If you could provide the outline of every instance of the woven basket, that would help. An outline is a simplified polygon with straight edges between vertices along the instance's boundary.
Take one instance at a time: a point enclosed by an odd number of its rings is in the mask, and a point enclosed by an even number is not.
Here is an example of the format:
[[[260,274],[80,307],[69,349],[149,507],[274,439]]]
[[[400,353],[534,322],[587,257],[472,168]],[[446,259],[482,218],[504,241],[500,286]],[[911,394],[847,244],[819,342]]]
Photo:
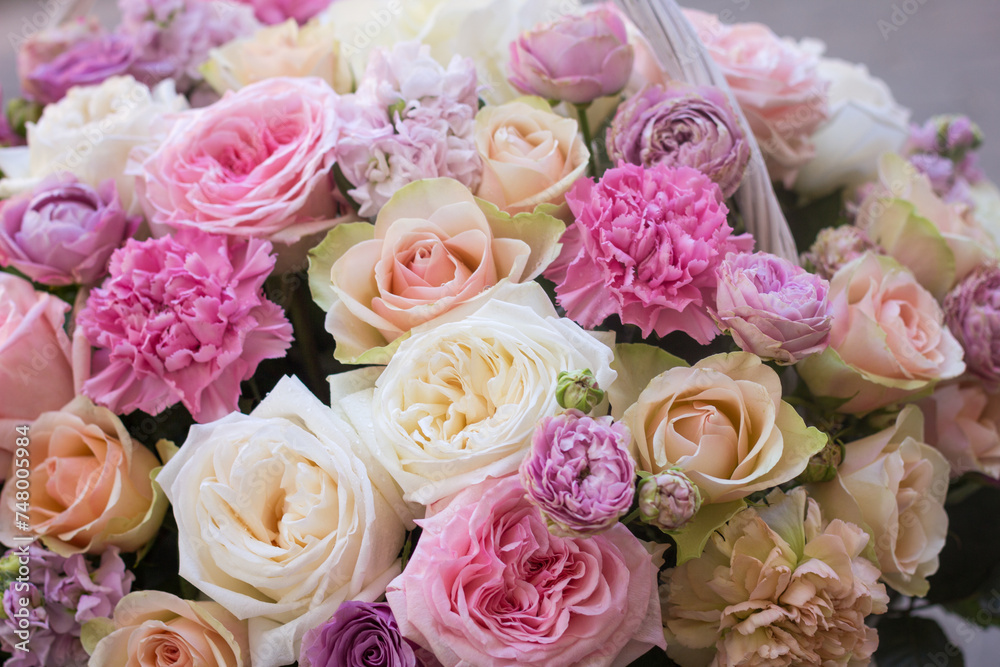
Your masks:
[[[614,0],[616,4],[632,22],[642,30],[665,72],[673,79],[697,85],[714,85],[725,93],[737,115],[751,146],[751,159],[742,183],[735,197],[748,231],[755,237],[757,250],[773,253],[798,263],[795,242],[772,187],[761,151],[729,85],[708,54],[694,29],[674,0]]]

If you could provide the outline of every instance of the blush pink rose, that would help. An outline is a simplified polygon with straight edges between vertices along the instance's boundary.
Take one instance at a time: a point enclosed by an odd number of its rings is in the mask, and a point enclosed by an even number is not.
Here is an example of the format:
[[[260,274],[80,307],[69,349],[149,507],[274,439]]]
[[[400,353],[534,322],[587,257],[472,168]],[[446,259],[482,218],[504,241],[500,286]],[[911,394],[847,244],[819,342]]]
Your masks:
[[[421,522],[423,534],[404,572],[389,585],[386,597],[404,635],[431,650],[444,666],[475,665],[479,667],[571,665],[603,666],[628,664],[654,646],[664,646],[656,581],[657,565],[642,543],[620,524],[592,538],[562,538],[550,534],[538,508],[528,501],[516,475],[497,480],[489,480],[460,492],[437,513]]]
[[[926,442],[942,453],[951,465],[951,474],[953,478],[971,471],[979,472],[1000,480],[1000,394],[986,392],[978,381],[944,384],[936,388],[933,394],[918,404],[925,417]]]
[[[251,236],[287,244],[335,226],[339,215],[330,177],[336,138],[334,106],[337,96],[327,83],[317,78],[278,78],[265,80],[230,93],[211,106],[179,114],[168,135],[156,151],[138,167],[137,190],[151,224],[180,228],[189,227],[212,233],[246,237]]]
[[[798,44],[789,39],[781,39],[767,27],[758,23],[722,24],[715,15],[688,9],[685,14],[729,84],[762,150],[772,180],[781,181],[789,188],[793,184],[798,172],[814,155],[814,147],[810,138],[828,116],[828,81],[819,74],[819,65],[822,48],[818,42],[806,41]]]
[[[6,475],[17,438],[16,427],[28,425],[43,412],[59,410],[73,399],[75,392],[71,341],[64,329],[66,315],[70,308],[69,304],[48,293],[36,291],[27,280],[0,271],[0,480]]]

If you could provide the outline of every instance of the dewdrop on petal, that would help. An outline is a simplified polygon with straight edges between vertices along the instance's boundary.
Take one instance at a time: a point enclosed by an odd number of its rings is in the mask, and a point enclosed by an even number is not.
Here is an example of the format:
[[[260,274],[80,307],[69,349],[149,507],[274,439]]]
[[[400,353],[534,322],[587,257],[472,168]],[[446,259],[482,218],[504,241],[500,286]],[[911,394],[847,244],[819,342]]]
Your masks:
[[[640,515],[643,521],[666,531],[675,531],[683,527],[696,515],[702,504],[702,498],[698,488],[680,469],[672,469],[657,474],[644,476],[638,487],[638,503]]]

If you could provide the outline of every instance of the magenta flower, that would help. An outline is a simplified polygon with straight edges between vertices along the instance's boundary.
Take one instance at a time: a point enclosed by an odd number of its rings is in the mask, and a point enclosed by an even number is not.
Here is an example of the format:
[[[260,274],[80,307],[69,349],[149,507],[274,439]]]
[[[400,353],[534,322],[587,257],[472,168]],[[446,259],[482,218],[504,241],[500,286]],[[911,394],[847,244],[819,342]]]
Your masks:
[[[241,381],[251,378],[261,360],[282,357],[290,345],[293,332],[281,308],[263,296],[262,285],[274,266],[270,242],[254,239],[243,242],[186,230],[173,237],[130,242],[111,256],[109,279],[92,292],[78,319],[78,325],[95,348],[92,376],[83,386],[83,393],[121,415],[138,409],[154,415],[180,401],[200,423],[216,420],[237,409]]]
[[[969,372],[982,379],[993,391],[1000,387],[1000,267],[990,266],[977,270],[961,282],[946,296],[943,304],[946,324],[964,349],[966,366]]]
[[[601,533],[617,523],[619,517],[627,512],[633,501],[635,468],[627,447],[631,437],[626,425],[612,422],[611,417],[592,418],[577,410],[569,410],[563,414],[547,418],[540,422],[533,437],[531,450],[520,466],[520,476],[529,500],[539,507],[552,533],[563,536],[585,536]]]
[[[740,125],[720,90],[709,86],[695,87],[678,84],[667,88],[658,85],[647,86],[620,106],[607,133],[608,156],[614,161],[623,160],[648,167],[659,163],[674,167],[685,166],[698,169],[719,185],[725,197],[731,197],[739,186],[750,157],[750,149]]]
[[[566,15],[553,22],[540,25],[524,33],[510,44],[510,83],[524,93],[577,104],[589,103],[600,97],[616,94],[624,88],[631,74],[634,60],[634,51],[628,40],[625,23],[611,2],[580,15]]]
[[[113,76],[123,75],[129,72],[135,59],[135,50],[131,39],[121,35],[106,33],[76,42],[52,60],[36,67],[25,75],[35,100],[43,104],[49,104],[61,100],[71,87],[96,85]]]
[[[252,6],[258,20],[265,24],[272,25],[281,23],[293,17],[298,23],[303,24],[324,10],[334,0],[235,0],[241,4]]]
[[[127,215],[121,205],[113,180],[106,181],[97,191],[79,181],[69,173],[46,178],[35,190],[0,203],[0,265],[13,267],[36,282],[52,286],[95,283],[104,276],[111,253],[136,232],[142,217]]]
[[[598,183],[582,178],[567,195],[567,202],[577,221],[563,234],[561,255],[545,274],[556,283],[557,299],[570,317],[585,327],[593,327],[615,313],[625,323],[640,326],[643,336],[684,331],[704,345],[720,333],[707,308],[715,302],[717,266],[729,252],[750,252],[754,239],[749,235],[733,236],[718,186],[702,173],[689,167],[672,168],[661,164],[647,169],[637,165],[623,164],[607,171]]]
[[[822,351],[828,346],[832,322],[828,300],[829,282],[781,258],[767,253],[759,252],[752,254],[730,254],[720,265],[718,271],[718,290],[713,314],[722,329],[729,331],[741,349],[766,359],[772,359],[781,364],[792,364],[808,356]]]
[[[135,576],[127,570],[115,547],[110,548],[102,554],[99,566],[93,569],[81,553],[65,558],[34,545],[26,547],[27,554],[20,548],[8,551],[0,562],[0,571],[7,582],[19,575],[20,557],[29,560],[28,582],[10,582],[3,592],[3,610],[7,617],[0,622],[0,648],[14,656],[4,663],[5,667],[62,667],[86,664],[88,658],[80,639],[82,625],[92,619],[111,616],[117,603],[130,591]],[[21,630],[16,613],[27,619],[30,635],[30,650],[26,652],[14,649],[22,640],[16,631]]]

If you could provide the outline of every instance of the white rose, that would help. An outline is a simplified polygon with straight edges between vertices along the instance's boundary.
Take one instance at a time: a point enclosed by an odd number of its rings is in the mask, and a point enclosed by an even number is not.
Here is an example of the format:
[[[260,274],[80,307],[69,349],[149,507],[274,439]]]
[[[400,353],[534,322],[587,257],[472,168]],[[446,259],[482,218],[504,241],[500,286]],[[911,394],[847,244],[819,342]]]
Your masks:
[[[984,180],[970,187],[970,195],[973,201],[973,216],[994,241],[997,247],[1000,248],[1000,191],[994,183]]]
[[[99,85],[72,88],[62,101],[47,106],[38,122],[27,126],[27,147],[0,149],[0,167],[6,176],[0,183],[0,197],[7,197],[31,189],[46,176],[54,173],[70,171],[86,184],[96,187],[109,178],[114,178],[124,207],[132,213],[138,213],[140,208],[134,198],[134,176],[125,174],[129,155],[133,148],[154,145],[162,135],[164,115],[184,110],[188,106],[184,97],[176,93],[172,80],[163,81],[152,90],[128,76],[110,78]]]
[[[836,59],[822,58],[819,67],[819,74],[830,81],[829,97],[830,117],[816,132],[811,139],[815,147],[815,157],[800,170],[793,189],[802,196],[811,199],[822,197],[842,187],[857,185],[877,178],[879,157],[886,152],[898,153],[907,139],[909,131],[909,110],[897,104],[885,82],[871,75],[865,66]]]
[[[555,395],[557,375],[562,371],[590,368],[601,387],[609,387],[615,378],[612,348],[568,319],[558,317],[542,288],[534,283],[502,286],[485,305],[467,305],[412,331],[412,336],[403,342],[373,386],[346,397],[339,403],[385,468],[401,487],[405,500],[427,505],[490,477],[499,477],[515,472],[531,442],[537,421],[560,411]],[[333,395],[342,379],[333,375]]]
[[[275,667],[295,662],[304,632],[328,620],[345,600],[375,601],[401,569],[398,555],[404,541],[407,516],[396,514],[403,507],[391,483],[379,485],[376,465],[363,449],[353,428],[316,398],[296,379],[285,377],[249,416],[235,413],[213,423],[193,426],[184,445],[162,470],[157,480],[171,501],[178,527],[181,575],[237,617],[249,620],[252,664],[256,667]]]
[[[389,47],[398,42],[416,39],[431,47],[432,57],[445,66],[455,54],[472,58],[476,65],[480,82],[485,88],[481,95],[490,104],[501,104],[521,96],[507,81],[507,63],[509,59],[509,45],[522,31],[580,9],[578,0],[340,0],[331,4],[321,16],[323,22],[333,24],[357,79],[363,74],[369,50],[375,46]]]

